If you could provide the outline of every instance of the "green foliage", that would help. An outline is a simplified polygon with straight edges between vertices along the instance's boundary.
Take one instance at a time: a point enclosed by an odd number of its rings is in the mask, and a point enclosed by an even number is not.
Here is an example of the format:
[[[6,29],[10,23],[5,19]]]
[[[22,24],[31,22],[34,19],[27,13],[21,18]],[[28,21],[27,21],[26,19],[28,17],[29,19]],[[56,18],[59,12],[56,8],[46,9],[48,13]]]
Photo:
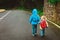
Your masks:
[[[60,0],[48,0],[49,3],[53,5],[54,5],[58,2],[60,2]]]
[[[43,15],[43,11],[39,10],[38,11],[39,16],[42,16]]]
[[[57,0],[48,0],[49,3],[53,5],[56,4]]]
[[[60,0],[57,0],[57,2],[60,2]]]

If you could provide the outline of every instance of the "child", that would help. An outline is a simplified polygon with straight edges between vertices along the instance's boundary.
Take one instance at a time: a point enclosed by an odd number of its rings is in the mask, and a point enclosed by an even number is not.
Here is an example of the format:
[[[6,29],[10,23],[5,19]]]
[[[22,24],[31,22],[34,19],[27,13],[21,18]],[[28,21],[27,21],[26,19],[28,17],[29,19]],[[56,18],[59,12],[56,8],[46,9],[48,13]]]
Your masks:
[[[46,20],[48,19],[43,15],[41,18],[40,27],[40,35],[43,37],[45,34],[45,28],[49,27],[48,26],[48,24]]]
[[[35,36],[37,32],[37,24],[39,24],[40,20],[40,18],[38,14],[37,13],[37,9],[33,9],[32,14],[30,17],[29,21],[32,25],[32,36]]]

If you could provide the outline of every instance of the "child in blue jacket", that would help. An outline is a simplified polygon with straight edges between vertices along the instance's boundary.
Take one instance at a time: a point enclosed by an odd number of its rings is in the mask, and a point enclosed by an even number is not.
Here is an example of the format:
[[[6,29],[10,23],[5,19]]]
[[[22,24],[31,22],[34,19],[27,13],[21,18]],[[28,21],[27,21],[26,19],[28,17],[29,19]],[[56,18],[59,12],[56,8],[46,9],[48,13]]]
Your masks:
[[[37,32],[37,24],[41,23],[40,22],[40,18],[37,12],[37,9],[33,9],[32,12],[32,16],[31,14],[29,21],[31,25],[32,23],[32,36],[35,36]]]

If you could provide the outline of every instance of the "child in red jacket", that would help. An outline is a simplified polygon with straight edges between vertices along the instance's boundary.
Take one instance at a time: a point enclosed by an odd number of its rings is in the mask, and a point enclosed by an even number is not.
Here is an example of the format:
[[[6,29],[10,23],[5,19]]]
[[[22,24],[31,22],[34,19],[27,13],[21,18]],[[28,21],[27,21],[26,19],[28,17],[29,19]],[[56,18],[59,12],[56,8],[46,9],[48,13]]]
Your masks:
[[[49,27],[48,26],[48,24],[46,20],[48,19],[43,15],[42,17],[41,15],[40,27],[40,35],[43,37],[45,34],[45,28]]]

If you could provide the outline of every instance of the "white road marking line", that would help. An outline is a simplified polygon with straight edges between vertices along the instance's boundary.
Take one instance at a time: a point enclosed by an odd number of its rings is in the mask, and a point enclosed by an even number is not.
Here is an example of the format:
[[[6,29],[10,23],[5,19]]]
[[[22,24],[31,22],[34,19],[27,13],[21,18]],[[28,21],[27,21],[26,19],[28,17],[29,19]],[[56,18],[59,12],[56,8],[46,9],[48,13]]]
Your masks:
[[[8,11],[5,15],[0,18],[0,20],[4,19],[11,11]]]
[[[51,21],[47,20],[49,22],[53,24],[59,28],[60,28],[60,26],[55,23]]]

